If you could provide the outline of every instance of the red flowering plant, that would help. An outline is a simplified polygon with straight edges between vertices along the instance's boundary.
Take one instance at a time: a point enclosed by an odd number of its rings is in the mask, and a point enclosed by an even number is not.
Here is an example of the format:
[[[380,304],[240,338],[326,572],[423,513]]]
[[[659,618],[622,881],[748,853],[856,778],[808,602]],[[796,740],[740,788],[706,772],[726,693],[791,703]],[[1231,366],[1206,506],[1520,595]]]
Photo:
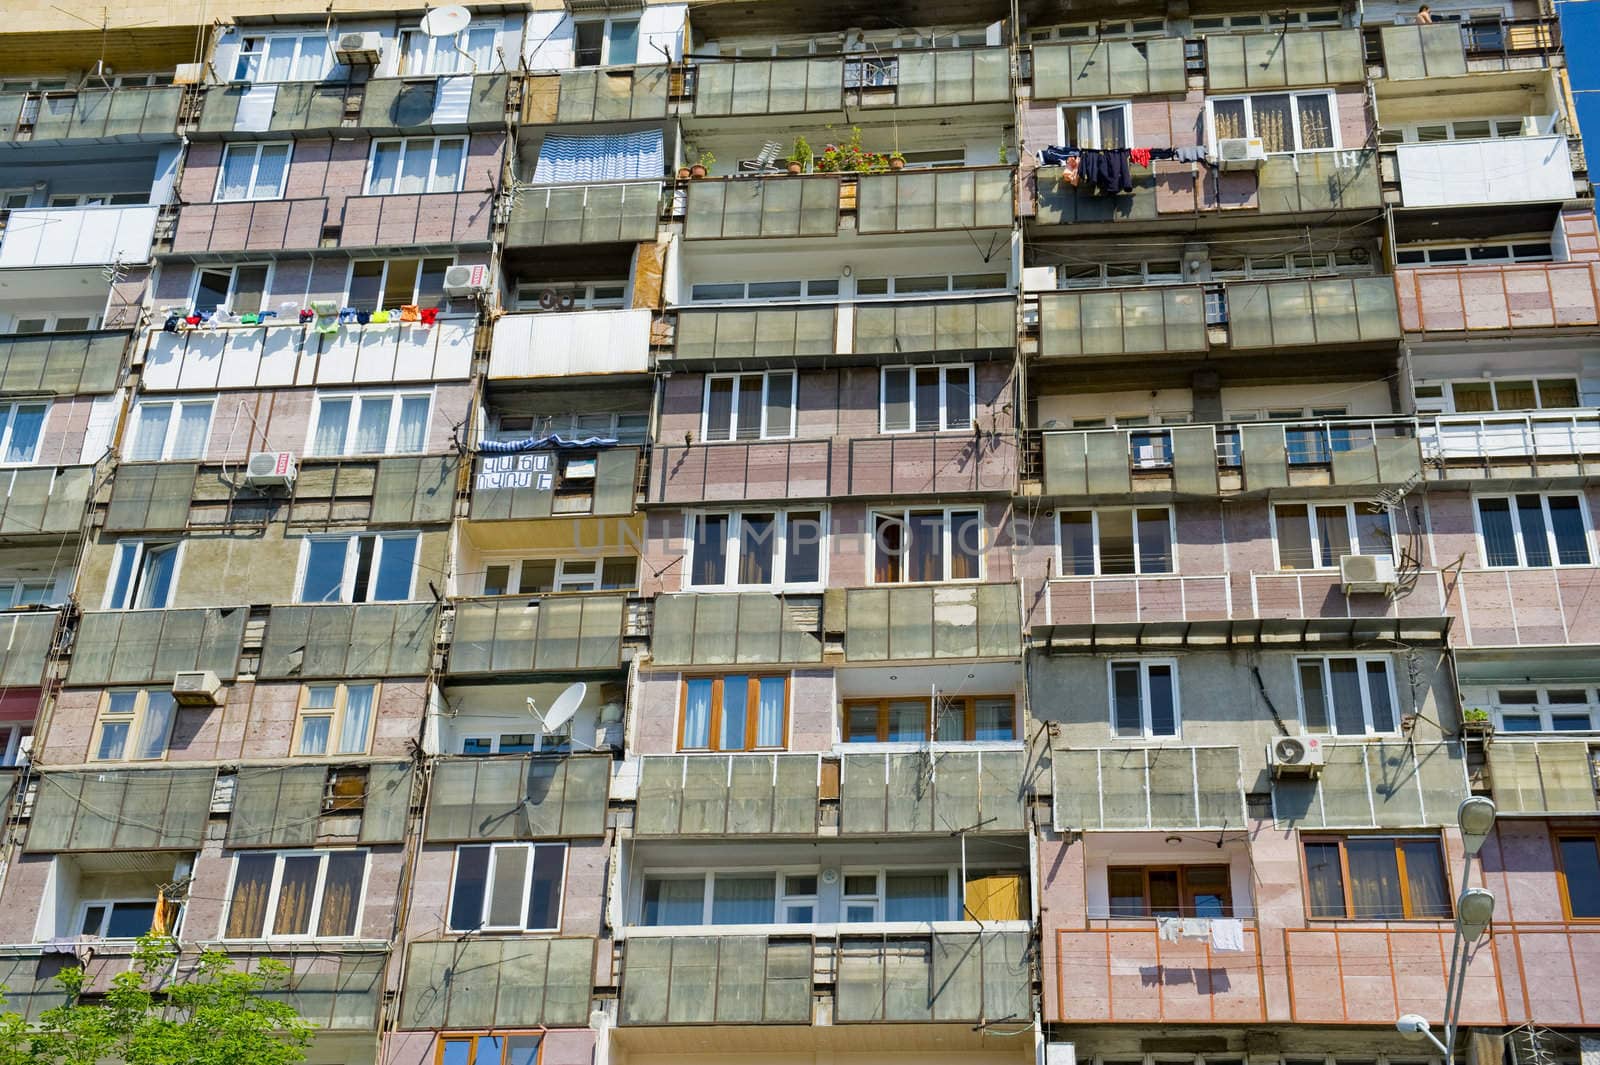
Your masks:
[[[891,155],[896,153],[883,153],[868,151],[863,148],[860,127],[852,127],[850,137],[841,144],[826,144],[821,154],[816,157],[815,170],[823,173],[882,172],[889,170]]]

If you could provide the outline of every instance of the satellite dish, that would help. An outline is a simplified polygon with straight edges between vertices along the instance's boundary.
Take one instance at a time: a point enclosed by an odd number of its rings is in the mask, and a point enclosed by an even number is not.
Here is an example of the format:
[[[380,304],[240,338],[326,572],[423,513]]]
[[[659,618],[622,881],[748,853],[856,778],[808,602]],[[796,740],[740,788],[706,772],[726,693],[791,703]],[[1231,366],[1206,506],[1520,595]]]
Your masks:
[[[586,683],[576,682],[565,689],[553,702],[548,713],[541,719],[544,732],[548,734],[558,730],[573,718],[586,694]]]
[[[433,38],[456,36],[468,26],[472,18],[471,14],[466,8],[459,5],[448,5],[428,11],[421,20],[421,27],[424,33]]]

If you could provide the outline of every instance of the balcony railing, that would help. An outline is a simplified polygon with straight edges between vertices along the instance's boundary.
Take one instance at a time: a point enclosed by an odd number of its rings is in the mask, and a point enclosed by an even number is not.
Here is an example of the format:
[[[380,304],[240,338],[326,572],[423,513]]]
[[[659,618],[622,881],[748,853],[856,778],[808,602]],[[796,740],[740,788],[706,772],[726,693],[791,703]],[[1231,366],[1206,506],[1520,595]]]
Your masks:
[[[86,507],[94,481],[94,466],[63,466],[0,470],[0,488],[4,488],[4,496],[0,500],[0,536],[11,538],[75,534],[81,530]]]
[[[647,470],[648,454],[640,447],[603,447],[593,451],[585,469],[573,472],[569,454],[553,448],[527,451],[479,454],[475,460],[469,516],[472,521],[520,520],[546,518],[623,516],[634,512],[637,490],[643,485],[640,474]]]
[[[416,941],[409,944],[397,1026],[402,1029],[500,1029],[544,1026],[581,1029],[589,1017],[597,947],[594,938],[529,938],[515,936]]]
[[[1093,928],[1055,930],[1053,942],[1047,942],[1047,958],[1054,961],[1053,979],[1046,979],[1046,987],[1054,985],[1055,995],[1045,994],[1046,1019],[1061,1023],[1259,1023],[1267,1020],[1265,983],[1259,930],[1254,919],[1243,919],[1243,951],[1214,951],[1209,939],[1162,940],[1154,918],[1113,918],[1092,921]]]
[[[176,139],[181,88],[172,86],[128,87],[105,89],[84,89],[68,92],[0,92],[0,145],[78,140],[126,142]]]
[[[1561,203],[1577,197],[1573,162],[1565,135],[1558,134],[1401,144],[1394,147],[1400,184],[1402,205],[1406,208],[1548,202]]]
[[[131,264],[149,262],[159,207],[151,205],[93,206],[13,209],[6,213],[0,239],[0,268],[101,265],[115,263]]]
[[[621,662],[621,641],[628,599],[624,595],[574,594],[533,597],[523,596],[465,600],[457,603],[448,672],[453,675],[465,674],[619,669]]]
[[[867,55],[698,63],[690,73],[695,118],[842,112],[847,102],[853,109],[906,108],[1002,103],[1010,99],[1010,57],[1004,46],[959,49],[903,50]]]
[[[1535,69],[1546,66],[1563,53],[1559,19],[1552,17],[1504,19],[1474,16],[1464,21],[1382,27],[1378,30],[1379,54],[1387,81],[1399,81],[1454,77],[1470,73],[1517,69]]]
[[[905,171],[860,176],[857,180],[857,232],[865,234],[1010,227],[1014,217],[1014,169],[1009,167],[986,167],[955,170]]]
[[[656,237],[664,184],[660,180],[628,183],[518,187],[506,226],[507,246],[544,246],[653,241]]]
[[[1488,768],[1493,796],[1500,809],[1508,813],[1537,814],[1600,814],[1600,798],[1597,794],[1594,774],[1598,750],[1594,740],[1586,739],[1523,739],[1511,736],[1498,736],[1488,747]]]
[[[1140,96],[1152,94],[1182,93],[1188,88],[1185,43],[1181,38],[1164,38],[1137,42],[1108,40],[1076,43],[1034,44],[1031,49],[1033,98],[1038,100]]]
[[[194,132],[200,136],[240,133],[271,135],[320,134],[353,127],[369,133],[423,132],[436,129],[492,128],[505,124],[510,74],[471,74],[415,78],[377,78],[364,82],[295,82],[206,86]]]
[[[1313,927],[1284,929],[1290,1012],[1294,1023],[1393,1025],[1394,1018],[1411,1009],[1428,1016],[1443,1016],[1452,931],[1449,921],[1438,921],[1434,927]],[[1499,968],[1511,962],[1492,950],[1478,950],[1466,972],[1459,1017],[1462,1024],[1500,1026],[1507,1020],[1500,992]]]
[[[840,757],[840,835],[861,835],[948,833],[951,826],[980,827],[983,832],[1019,832],[1025,829],[1022,795],[1026,756],[1022,750],[964,750],[961,745],[941,745],[924,751],[844,751]]]
[[[504,315],[495,321],[489,371],[490,379],[516,379],[647,373],[650,369],[650,347],[653,313],[647,309],[626,309],[622,310],[548,311]]]
[[[1056,750],[1053,755],[1054,791],[1054,823],[1060,831],[1135,829],[1221,829],[1246,823],[1239,747],[1187,747],[1121,748]]]
[[[763,836],[815,836],[818,825],[818,803],[821,760],[818,754],[725,754],[648,755],[641,759],[637,811],[634,823],[635,837],[680,837],[742,835]]]
[[[336,215],[330,212],[330,198],[204,203],[190,204],[180,209],[171,248],[174,253],[187,254],[265,250],[307,250],[327,246],[324,238],[333,237],[336,248],[425,246],[488,242],[493,220],[494,192],[486,189],[446,193],[345,197]]]
[[[851,662],[884,662],[986,657],[1013,658],[1021,653],[1019,590],[1015,583],[951,583],[947,584],[887,585],[847,589],[845,596],[845,658]]]
[[[0,394],[109,394],[117,388],[130,332],[115,330],[101,331],[0,335]]]
[[[695,181],[688,184],[684,230],[685,239],[769,237],[836,236],[839,228],[841,178],[837,175],[818,175]]]
[[[7,687],[26,688],[38,687],[42,684],[45,661],[52,649],[55,632],[60,613],[57,609],[0,612],[0,683]]]
[[[1255,91],[1272,88],[1363,83],[1366,75],[1360,29],[1331,29],[1312,31],[1282,32],[1274,29],[1264,32],[1207,35],[1202,42],[1208,93]]]
[[[565,70],[557,74],[530,75],[524,79],[521,122],[528,125],[579,124],[613,121],[640,121],[666,118],[670,85],[681,82],[683,75],[666,66],[636,66],[627,68]]]
[[[901,354],[950,350],[1006,349],[1015,347],[1015,299],[1009,296],[998,296],[855,303],[839,305],[797,305],[754,308],[683,309],[678,314],[673,359],[685,363],[715,364],[719,360],[846,354]]]
[[[657,666],[773,665],[779,663],[819,663],[823,656],[823,606],[820,594],[749,592],[694,592],[664,593],[655,597],[651,644],[652,659]]]
[[[1595,603],[1600,601],[1600,568],[1588,567],[1464,570],[1460,579],[1461,621],[1466,646],[1554,646],[1581,645],[1593,642],[1595,631]]]
[[[1596,292],[1600,282],[1600,262],[1577,261],[1557,263],[1530,263],[1456,268],[1396,269],[1395,277],[1402,328],[1408,332],[1432,332],[1513,331],[1527,329],[1553,329],[1600,324]]]

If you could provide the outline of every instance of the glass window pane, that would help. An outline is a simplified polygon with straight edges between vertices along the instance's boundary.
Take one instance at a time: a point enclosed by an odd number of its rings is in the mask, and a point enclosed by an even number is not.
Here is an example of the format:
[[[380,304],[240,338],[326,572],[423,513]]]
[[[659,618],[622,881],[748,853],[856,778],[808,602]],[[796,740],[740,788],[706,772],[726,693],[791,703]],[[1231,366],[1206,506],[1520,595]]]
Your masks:
[[[301,602],[340,602],[343,597],[343,581],[348,543],[345,539],[311,540],[308,547],[306,569],[300,596]]]
[[[766,416],[765,437],[788,437],[793,430],[795,399],[795,376],[791,373],[770,374],[767,379]]]
[[[1306,507],[1302,505],[1278,505],[1274,509],[1280,569],[1307,569],[1316,567],[1316,557],[1312,547],[1310,523]]]
[[[1298,95],[1296,102],[1300,136],[1299,146],[1302,151],[1333,148],[1332,123],[1328,96],[1322,94]]]
[[[1509,501],[1505,499],[1479,499],[1478,509],[1486,556],[1486,565],[1493,567],[1517,566],[1519,561],[1516,545],[1516,533],[1511,518]]]
[[[1133,513],[1127,510],[1107,510],[1099,512],[1099,544],[1100,572],[1104,574],[1131,574],[1135,572],[1133,529]]]
[[[277,198],[282,195],[289,153],[289,145],[266,145],[261,148],[259,160],[251,193],[252,198]]]
[[[1148,695],[1150,706],[1150,732],[1156,736],[1168,736],[1177,734],[1175,687],[1172,667],[1167,665],[1151,665],[1147,671]]]
[[[147,704],[141,728],[139,745],[136,757],[146,759],[160,758],[166,749],[175,713],[176,705],[170,692],[152,690],[146,694]]]
[[[1578,496],[1553,496],[1548,499],[1551,527],[1555,541],[1558,563],[1565,565],[1587,565],[1590,561],[1590,554],[1579,500]]]
[[[712,441],[732,439],[732,420],[734,385],[734,378],[710,378],[708,389],[707,414],[706,420],[705,438]]]
[[[1143,732],[1140,667],[1138,663],[1117,663],[1112,665],[1112,696],[1114,725],[1117,736],[1140,736]]]
[[[302,755],[322,755],[327,753],[331,727],[331,717],[327,715],[303,716],[301,726],[301,737],[298,753]]]
[[[927,700],[899,700],[888,703],[888,731],[886,739],[890,742],[924,742],[928,738],[929,706]]]
[[[168,457],[172,459],[195,459],[203,456],[206,448],[212,405],[209,401],[183,403],[180,410],[178,425]]]
[[[641,924],[652,927],[698,925],[704,922],[704,877],[690,878],[645,878]]]
[[[1387,838],[1377,839],[1351,838],[1345,842],[1351,884],[1352,917],[1368,919],[1403,919],[1405,915],[1395,841]]]
[[[883,428],[887,431],[903,431],[912,428],[911,416],[910,369],[888,369],[883,372],[882,382],[883,394]]]
[[[773,513],[746,513],[740,517],[739,565],[738,583],[749,585],[764,585],[772,583],[775,552],[777,521]]]
[[[1291,101],[1289,95],[1258,95],[1250,101],[1254,125],[1254,136],[1262,139],[1267,152],[1287,152],[1295,150]]]
[[[484,900],[486,891],[490,848],[486,846],[468,846],[458,848],[448,927],[457,931],[471,931],[481,927]]]
[[[1342,868],[1339,843],[1331,841],[1323,841],[1305,843],[1305,852],[1310,904],[1310,917],[1346,917]]]
[[[47,408],[45,404],[19,404],[15,409],[10,423],[5,459],[9,463],[27,463],[33,461]]]
[[[1397,728],[1388,669],[1384,661],[1365,662],[1372,721],[1372,731],[1377,732],[1392,732]]]
[[[939,581],[945,578],[944,555],[944,540],[945,524],[943,511],[921,511],[911,513],[907,522],[908,548],[906,555],[906,579],[915,582]]]
[[[1355,507],[1355,517],[1358,551],[1362,554],[1395,557],[1389,515],[1380,505],[1359,502]]]
[[[320,404],[317,425],[312,444],[312,453],[316,456],[334,456],[343,454],[348,426],[353,404],[352,398],[338,399],[323,399]]]
[[[784,579],[786,583],[814,583],[821,579],[820,574],[822,551],[822,517],[819,511],[798,511],[788,513],[786,520],[785,562]]]
[[[1008,698],[976,699],[974,710],[974,729],[973,740],[991,742],[1015,740],[1015,711],[1013,699]]]
[[[878,737],[878,726],[879,716],[876,704],[846,705],[844,736],[846,742],[875,742]]]
[[[1600,849],[1594,836],[1561,838],[1559,842],[1561,866],[1569,910],[1573,918],[1600,918]]]
[[[372,718],[375,687],[370,684],[358,684],[347,687],[346,704],[341,728],[339,754],[357,754],[366,752]]]
[[[527,875],[528,848],[520,845],[495,847],[491,872],[486,924],[492,927],[519,927],[523,914],[523,892]]]
[[[425,449],[428,411],[430,404],[427,396],[408,396],[401,399],[400,417],[393,452],[398,454],[419,453]]]
[[[915,371],[914,379],[915,427],[917,431],[935,431],[941,428],[941,381],[943,374],[938,368],[920,368]]]
[[[1147,916],[1144,883],[1144,873],[1142,868],[1114,868],[1108,869],[1108,899],[1110,916],[1138,917]]]
[[[1521,535],[1525,564],[1529,566],[1547,566],[1552,564],[1541,496],[1528,494],[1516,496],[1518,524]]]
[[[329,854],[317,930],[319,936],[349,936],[357,933],[356,920],[360,905],[365,869],[365,853],[358,851],[337,851]]]
[[[138,599],[134,606],[143,609],[162,609],[168,605],[178,549],[174,544],[161,545],[146,545],[143,563],[143,571]]]
[[[268,902],[276,859],[272,853],[262,854],[243,854],[236,858],[234,879],[230,895],[227,925],[224,934],[226,938],[259,938],[263,935]]]
[[[534,848],[533,864],[525,926],[528,930],[556,929],[560,910],[565,856],[565,846],[541,845]]]
[[[764,924],[774,922],[776,881],[773,875],[746,876],[717,874],[713,888],[712,911],[712,923],[717,925],[736,924]]]
[[[505,1046],[504,1055],[504,1065],[538,1065],[541,1036],[530,1034],[503,1036]],[[476,1065],[496,1065],[494,1058],[480,1059]]]
[[[1364,735],[1367,731],[1362,698],[1362,682],[1359,675],[1357,660],[1351,658],[1334,658],[1327,662],[1330,689],[1334,705],[1334,731],[1341,735]]]
[[[402,601],[410,598],[417,543],[416,536],[384,536],[382,540],[382,546],[376,582],[368,601]]]
[[[1151,913],[1158,916],[1176,916],[1182,914],[1182,899],[1179,883],[1179,871],[1175,869],[1153,869],[1148,872],[1148,896]]]
[[[1137,523],[1139,573],[1154,574],[1172,572],[1172,555],[1171,528],[1168,512],[1160,508],[1138,510]]]
[[[915,922],[948,920],[950,907],[949,900],[948,874],[941,872],[913,873],[889,872],[885,877],[884,920],[889,921],[906,921]]]
[[[153,902],[118,902],[112,908],[104,933],[107,938],[136,938],[150,932],[154,919],[156,906]]]
[[[432,176],[429,185],[429,192],[458,192],[462,175],[465,147],[464,143],[459,137],[440,141],[435,154]]]
[[[1343,505],[1315,507],[1315,514],[1317,537],[1321,566],[1327,568],[1338,567],[1340,558],[1351,553],[1349,522],[1346,509]]]
[[[389,420],[393,401],[388,397],[365,397],[360,403],[356,437],[355,452],[362,454],[382,454],[385,450],[388,436]]]
[[[970,381],[971,373],[966,367],[954,367],[945,370],[945,410],[944,429],[961,430],[970,429],[972,422],[972,399]]]
[[[1573,408],[1579,406],[1577,382],[1571,379],[1543,380],[1538,382],[1539,406],[1545,409]]]
[[[761,677],[758,682],[758,707],[756,745],[763,748],[781,748],[785,741],[785,725],[787,681],[785,677]]]
[[[1448,918],[1451,914],[1451,904],[1448,896],[1442,857],[1438,843],[1429,839],[1401,842],[1406,869],[1406,886],[1412,918]]]
[[[630,65],[636,62],[639,36],[639,20],[618,20],[611,21],[606,61],[608,65]]]
[[[981,575],[982,530],[980,516],[977,511],[957,511],[950,514],[950,580],[978,579]]]
[[[1088,511],[1066,511],[1059,514],[1062,553],[1061,566],[1064,575],[1087,576],[1095,574],[1093,542],[1093,514]]]
[[[305,935],[311,932],[311,916],[322,859],[315,855],[297,855],[283,858],[276,909],[272,922],[272,935]]]
[[[433,146],[431,142],[423,141],[407,141],[402,144],[399,174],[395,191],[405,194],[415,194],[427,192],[432,166]]]
[[[118,760],[123,757],[126,746],[130,723],[126,721],[102,721],[100,741],[96,754],[97,760]]]
[[[710,747],[710,725],[713,682],[712,678],[692,678],[685,682],[685,704],[682,746],[686,749],[704,749]]]
[[[746,746],[748,699],[748,677],[743,675],[730,675],[723,678],[718,748],[725,750],[743,750]]]
[[[695,521],[695,539],[692,546],[691,585],[723,585],[726,579],[726,544],[728,533],[729,516],[725,514],[708,514],[699,516]]]

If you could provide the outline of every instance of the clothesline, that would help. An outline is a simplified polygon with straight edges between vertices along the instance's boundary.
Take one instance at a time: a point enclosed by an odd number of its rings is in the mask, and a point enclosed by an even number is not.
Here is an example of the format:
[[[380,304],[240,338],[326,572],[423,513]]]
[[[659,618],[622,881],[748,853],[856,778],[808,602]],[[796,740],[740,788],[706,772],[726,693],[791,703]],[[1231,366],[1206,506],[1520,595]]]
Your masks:
[[[436,324],[440,309],[408,305],[392,310],[370,311],[341,306],[332,301],[317,301],[308,306],[287,302],[281,305],[286,322],[293,322],[312,327],[314,331],[326,334],[338,332],[341,327],[349,325],[409,325],[427,329]],[[214,310],[184,314],[177,310],[169,309],[162,328],[164,332],[174,333],[199,329],[214,329],[226,326],[266,326],[279,317],[279,310],[268,310],[255,313],[237,314],[220,307]]]

